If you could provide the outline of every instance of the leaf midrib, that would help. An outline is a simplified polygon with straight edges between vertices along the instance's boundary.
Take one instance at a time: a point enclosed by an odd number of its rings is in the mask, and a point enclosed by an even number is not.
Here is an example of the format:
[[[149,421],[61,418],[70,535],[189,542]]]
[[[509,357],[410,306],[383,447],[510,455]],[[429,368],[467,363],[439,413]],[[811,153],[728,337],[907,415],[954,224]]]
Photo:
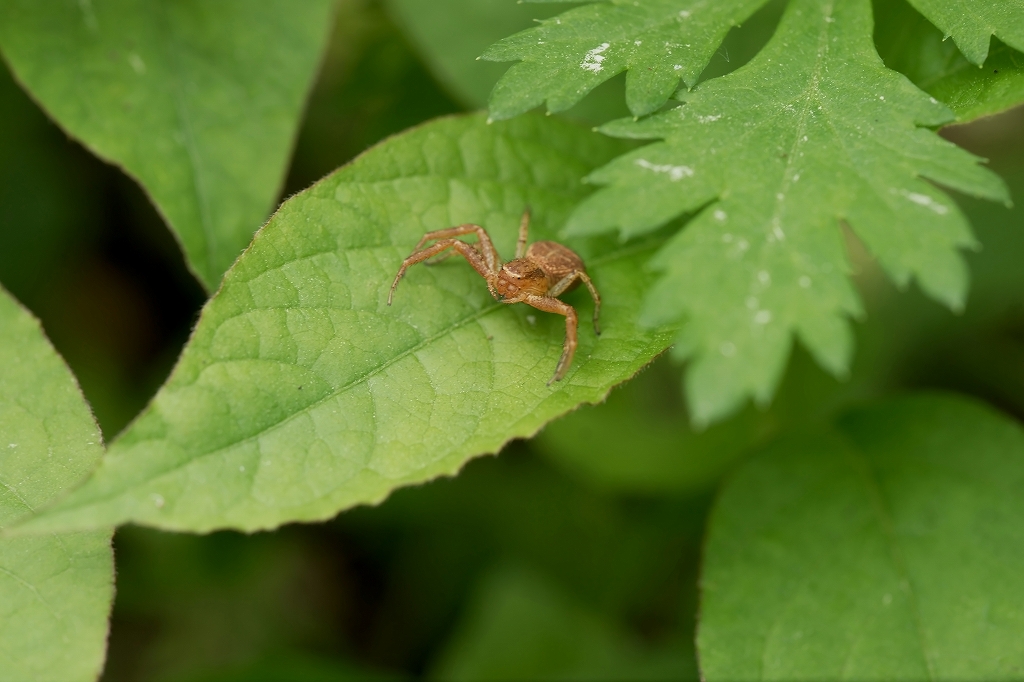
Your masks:
[[[848,434],[843,433],[842,437],[849,447],[843,449],[853,464],[852,468],[858,474],[869,496],[875,516],[890,554],[890,559],[901,581],[900,588],[905,583],[907,597],[914,624],[914,630],[928,676],[929,681],[937,679],[932,660],[928,652],[927,640],[916,592],[897,535],[893,516],[885,497],[878,474],[867,457]]]
[[[95,505],[115,499],[129,490],[147,482],[154,481],[179,469],[184,469],[201,460],[229,449],[250,442],[304,414],[327,401],[340,395],[399,361],[440,338],[505,306],[501,303],[494,303],[458,321],[396,355],[390,359],[312,403],[274,423],[262,428],[258,431],[232,443],[195,455],[183,463],[178,463],[155,472],[139,482],[104,495],[92,497],[82,502],[69,506],[58,505],[50,511],[59,513]],[[647,240],[634,246],[621,249],[602,257],[594,258],[591,264],[598,266],[632,256],[643,251],[656,249],[667,239],[663,238],[655,240]],[[145,442],[159,441],[165,439],[148,439],[134,443],[130,447]],[[108,451],[113,452],[117,440]],[[44,511],[42,515],[34,518],[44,517],[49,513]],[[94,474],[82,487],[95,478]]]

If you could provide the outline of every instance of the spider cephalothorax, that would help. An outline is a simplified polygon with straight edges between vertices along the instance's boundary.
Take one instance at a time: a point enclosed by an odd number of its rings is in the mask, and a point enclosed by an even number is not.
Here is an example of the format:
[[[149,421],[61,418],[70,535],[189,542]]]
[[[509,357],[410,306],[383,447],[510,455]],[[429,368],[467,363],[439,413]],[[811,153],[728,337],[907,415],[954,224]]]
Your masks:
[[[594,301],[593,323],[596,334],[600,334],[598,323],[600,308],[600,296],[586,273],[582,259],[569,248],[552,241],[538,241],[526,248],[530,214],[527,209],[521,221],[515,259],[503,264],[486,231],[480,225],[468,224],[430,232],[423,236],[412,254],[404,260],[392,284],[387,303],[391,305],[395,289],[409,266],[429,259],[451,248],[464,257],[477,272],[486,280],[489,291],[496,300],[508,304],[522,302],[541,310],[561,314],[566,317],[566,334],[562,354],[549,385],[563,378],[571,364],[577,345],[577,314],[573,307],[557,299],[560,295],[577,287],[581,281],[586,285]],[[477,244],[468,243],[456,237],[476,233],[478,240]],[[424,249],[424,244],[430,241],[436,242]]]

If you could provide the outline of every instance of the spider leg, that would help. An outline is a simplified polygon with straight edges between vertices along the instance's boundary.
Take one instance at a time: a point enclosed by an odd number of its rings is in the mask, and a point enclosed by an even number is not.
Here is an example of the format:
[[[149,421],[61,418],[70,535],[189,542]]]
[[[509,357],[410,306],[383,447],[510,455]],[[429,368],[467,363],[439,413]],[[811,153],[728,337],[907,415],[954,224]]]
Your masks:
[[[475,245],[453,238],[443,239],[424,249],[418,250],[404,260],[395,278],[388,296],[387,305],[391,305],[393,296],[400,280],[410,266],[428,259],[450,248],[454,249],[458,254],[462,255],[477,272],[488,281],[489,290],[493,273],[484,257]]]
[[[566,316],[566,333],[562,355],[558,362],[554,375],[548,382],[549,386],[553,383],[562,379],[570,366],[578,343],[577,335],[578,319],[574,308],[561,300],[548,296],[541,296],[531,295],[524,298],[523,302],[540,310],[560,314]]]
[[[488,234],[484,228],[475,224],[462,224],[462,225],[429,232],[423,235],[413,252],[419,252],[427,241],[447,239],[475,233],[479,241],[479,250],[482,254],[490,270],[495,273],[500,267],[501,259]]]
[[[575,270],[559,281],[548,291],[548,295],[552,297],[557,297],[563,293],[578,279],[583,282],[588,289],[594,302],[593,324],[595,333],[598,337],[601,333],[599,323],[599,319],[601,303],[600,296],[588,275],[584,272],[580,270]]]
[[[517,259],[521,258],[525,255],[527,247],[528,230],[531,217],[531,210],[528,205],[525,209],[521,219],[515,257]]]
[[[429,266],[433,266],[439,264],[448,259],[452,256],[457,254],[457,252],[449,250],[450,251],[445,251],[434,257],[423,262],[424,265]]]

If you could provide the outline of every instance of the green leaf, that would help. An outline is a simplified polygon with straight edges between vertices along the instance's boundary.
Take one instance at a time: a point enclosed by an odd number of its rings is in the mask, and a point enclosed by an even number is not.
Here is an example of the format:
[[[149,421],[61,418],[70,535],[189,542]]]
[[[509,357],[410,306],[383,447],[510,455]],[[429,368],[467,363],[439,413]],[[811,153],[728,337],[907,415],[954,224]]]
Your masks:
[[[653,246],[641,244],[625,248],[609,240],[573,241],[604,296],[601,339],[581,325],[576,361],[564,381],[547,387],[566,333],[563,319],[521,306],[507,308],[490,298],[483,280],[459,258],[433,268],[412,268],[396,293],[394,307],[386,306],[389,286],[401,262],[425,232],[468,221],[487,226],[501,254],[513,252],[519,216],[526,204],[534,209],[533,239],[551,236],[586,190],[578,179],[622,150],[614,141],[550,118],[531,117],[500,125],[487,125],[482,115],[439,120],[389,140],[283,205],[241,258],[205,310],[173,374],[147,410],[112,447],[92,480],[30,526],[35,529],[88,528],[131,521],[173,529],[268,528],[290,521],[323,519],[354,505],[380,501],[394,488],[456,473],[470,457],[498,450],[509,439],[530,436],[549,420],[584,402],[597,402],[666,347],[671,335],[637,329],[636,312],[649,280],[640,268]],[[591,306],[584,290],[567,298],[587,320]]]
[[[1024,0],[973,0],[968,5],[952,0],[907,0],[941,30],[944,36],[952,37],[958,48],[969,61],[977,65],[984,63],[989,51],[990,37],[994,35],[1004,42],[1020,51],[1024,51]]]
[[[663,105],[681,83],[693,86],[729,30],[755,12],[767,0],[611,0],[596,2],[567,11],[558,17],[542,21],[539,26],[504,39],[489,48],[481,58],[493,61],[519,61],[499,81],[491,95],[490,112],[494,119],[509,118],[545,103],[552,112],[567,110],[596,86],[626,70],[626,104],[636,117],[653,112]]]
[[[17,78],[57,123],[99,156],[122,167],[143,186],[180,241],[191,268],[208,289],[213,289],[271,210],[280,189],[305,98],[330,26],[330,0],[247,2],[240,0],[138,3],[125,0],[98,0],[78,3],[1,0],[0,5],[0,49]]]
[[[981,404],[954,396],[920,395],[884,403],[847,414],[834,432],[782,441],[746,464],[724,488],[710,520],[703,572],[698,649],[704,680],[831,679],[839,680],[1018,679],[1024,669],[1024,573],[1018,569],[1024,562],[1024,497],[1024,434],[1017,424]]]
[[[557,679],[644,680],[697,680],[693,657],[682,646],[652,650],[620,630],[606,618],[575,602],[546,580],[524,569],[503,567],[491,572],[482,582],[454,636],[444,649],[431,677],[444,680],[553,680]]]
[[[942,33],[903,0],[882,0],[875,2],[876,24],[875,38],[879,53],[887,66],[904,74],[919,87],[949,106],[955,112],[958,122],[965,122],[1005,110],[1024,102],[1024,54],[997,40],[981,68],[969,62],[950,41],[944,40]]]
[[[834,3],[825,0],[793,0],[772,40],[754,60],[735,72],[680,95],[685,104],[640,121],[617,121],[602,129],[617,136],[665,139],[625,155],[589,177],[606,188],[584,201],[568,223],[569,235],[591,234],[619,227],[624,238],[648,232],[685,212],[700,212],[653,260],[663,275],[646,302],[645,320],[652,324],[686,320],[675,353],[692,361],[685,383],[693,418],[700,424],[733,412],[751,395],[761,404],[771,399],[796,335],[822,365],[840,377],[846,373],[853,347],[846,317],[860,314],[860,304],[848,280],[841,222],[848,225],[901,287],[914,277],[928,294],[959,310],[967,290],[967,272],[957,248],[975,246],[967,223],[954,202],[925,178],[976,196],[1009,201],[1000,178],[976,164],[978,159],[920,126],[937,126],[952,119],[950,111],[881,64],[871,39],[872,21],[869,0]]]
[[[104,658],[108,615],[113,594],[113,562],[109,529],[91,532],[19,538],[0,537],[0,669],[5,680],[89,680],[97,677]],[[100,434],[70,372],[43,335],[37,321],[0,288],[0,453],[0,527],[8,527],[86,476],[102,455]]]
[[[491,90],[507,67],[502,65],[479,60],[479,55],[491,44],[510,34],[531,27],[536,16],[546,18],[555,13],[551,9],[533,4],[510,2],[506,0],[437,0],[428,4],[415,0],[387,0],[388,9],[421,53],[440,81],[465,104],[474,108],[484,107]]]
[[[443,85],[468,107],[476,109],[486,106],[490,93],[507,67],[501,64],[480,60],[479,56],[490,45],[510,34],[533,26],[537,17],[548,18],[558,10],[533,3],[518,3],[508,0],[433,0],[428,3],[417,0],[387,0],[389,10],[421,54],[431,71]],[[614,81],[598,89],[592,95],[565,112],[565,116],[593,124],[599,124],[628,114],[623,99],[623,83]]]

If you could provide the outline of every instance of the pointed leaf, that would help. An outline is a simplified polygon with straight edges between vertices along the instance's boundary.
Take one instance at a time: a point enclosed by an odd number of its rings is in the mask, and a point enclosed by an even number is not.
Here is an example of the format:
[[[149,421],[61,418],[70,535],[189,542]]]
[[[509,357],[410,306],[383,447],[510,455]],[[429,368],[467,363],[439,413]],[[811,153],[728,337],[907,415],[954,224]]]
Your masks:
[[[990,37],[994,35],[1004,42],[1020,51],[1024,51],[1024,0],[973,0],[968,5],[952,0],[908,0],[911,4],[938,27],[945,36],[951,36],[959,49],[970,62],[980,65],[985,61],[989,51]]]
[[[953,396],[919,395],[856,411],[841,420],[835,433],[789,439],[776,445],[742,467],[724,489],[712,513],[705,552],[698,648],[703,677],[710,682],[775,679],[884,680],[958,679],[971,680],[1019,679],[1024,665],[1024,532],[1020,520],[1024,512],[1024,433],[1016,423],[981,404]]]
[[[845,317],[859,314],[859,303],[848,281],[841,222],[849,225],[900,286],[915,276],[925,291],[957,310],[967,290],[967,272],[957,249],[975,245],[968,226],[953,200],[923,178],[978,196],[1008,200],[1000,178],[976,164],[979,160],[920,126],[936,126],[953,118],[949,110],[882,65],[872,43],[869,1],[794,0],[789,6],[771,43],[747,66],[683,95],[684,105],[640,121],[617,121],[602,128],[615,135],[666,140],[627,154],[591,175],[592,181],[610,186],[587,199],[569,220],[568,234],[584,235],[619,227],[625,237],[646,232],[685,212],[700,212],[659,254],[654,263],[665,274],[646,301],[646,319],[653,324],[686,319],[676,355],[693,359],[685,381],[694,419],[702,423],[735,411],[749,395],[761,402],[771,399],[796,333],[821,364],[839,376],[846,372],[853,346]]]
[[[981,69],[969,62],[951,41],[945,40],[941,32],[903,0],[887,0],[876,3],[876,26],[875,39],[881,56],[888,67],[901,72],[919,87],[949,106],[955,114],[958,122],[966,122],[1003,111],[1024,102],[1024,54],[999,41],[995,41]]]
[[[631,113],[639,116],[658,110],[681,83],[693,85],[730,29],[754,13],[766,0],[609,0],[590,4],[570,10],[557,17],[541,21],[540,26],[516,34],[497,43],[484,52],[481,58],[493,61],[520,61],[505,74],[495,87],[490,100],[491,116],[496,119],[509,118],[546,102],[551,112],[567,110],[598,85],[626,70],[626,100]]]
[[[126,0],[96,0],[78,3],[0,0],[0,49],[20,82],[59,125],[99,156],[120,166],[143,186],[180,241],[190,267],[207,289],[214,289],[270,211],[280,189],[302,108],[330,27],[330,0],[248,2],[236,0],[137,3]]]
[[[104,658],[108,615],[113,594],[113,561],[109,529],[90,532],[19,538],[0,537],[0,669],[5,680],[92,680],[98,675]],[[102,455],[100,433],[68,368],[43,335],[37,321],[0,288],[0,529],[29,514],[86,476]]]
[[[523,306],[505,307],[490,298],[483,280],[460,259],[411,269],[388,308],[388,290],[400,263],[426,231],[472,221],[488,227],[502,255],[513,252],[520,213],[527,204],[534,209],[533,239],[551,236],[586,190],[579,179],[622,149],[600,135],[545,117],[527,117],[508,124],[487,125],[482,116],[439,120],[391,139],[288,202],[261,231],[206,308],[171,378],[139,420],[116,442],[93,478],[57,507],[29,524],[34,530],[91,527],[130,521],[177,529],[269,528],[289,521],[323,519],[353,505],[378,502],[394,488],[453,474],[472,456],[497,451],[509,439],[532,435],[546,422],[583,402],[601,400],[611,386],[628,378],[668,345],[666,333],[638,331],[635,314],[649,278],[639,268],[653,247],[616,245],[611,241],[574,241],[603,297],[601,339],[581,324],[576,360],[564,381],[548,387],[565,335],[564,319]],[[591,307],[583,289],[567,298],[587,321]]]

